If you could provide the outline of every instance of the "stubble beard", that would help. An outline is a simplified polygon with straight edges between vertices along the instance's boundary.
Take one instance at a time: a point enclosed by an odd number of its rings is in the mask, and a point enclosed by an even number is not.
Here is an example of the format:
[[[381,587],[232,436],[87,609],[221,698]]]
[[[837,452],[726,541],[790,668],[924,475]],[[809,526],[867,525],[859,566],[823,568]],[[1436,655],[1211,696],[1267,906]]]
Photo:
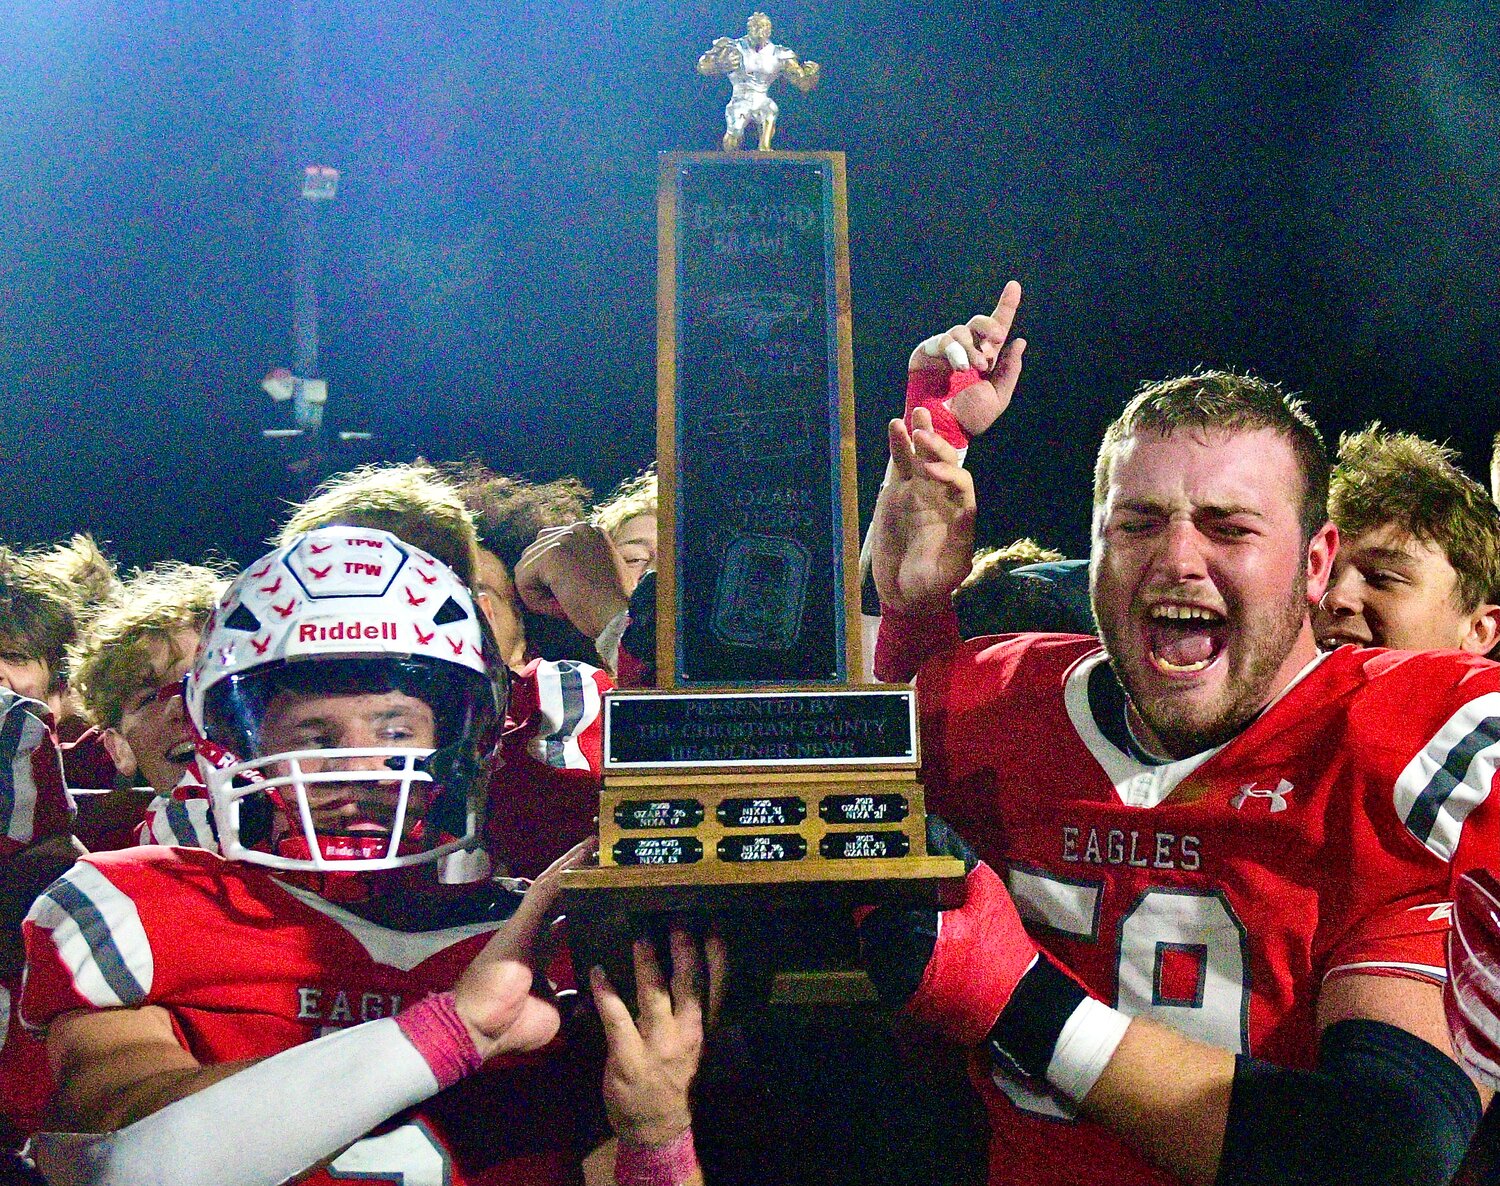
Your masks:
[[[1282,689],[1277,684],[1278,673],[1300,634],[1306,615],[1306,575],[1300,573],[1293,591],[1277,612],[1248,620],[1240,634],[1251,643],[1243,676],[1231,672],[1211,702],[1174,697],[1150,699],[1134,688],[1128,665],[1115,658],[1125,652],[1117,644],[1119,632],[1099,621],[1100,632],[1111,667],[1127,695],[1131,709],[1149,729],[1163,756],[1178,760],[1221,746],[1242,732]]]

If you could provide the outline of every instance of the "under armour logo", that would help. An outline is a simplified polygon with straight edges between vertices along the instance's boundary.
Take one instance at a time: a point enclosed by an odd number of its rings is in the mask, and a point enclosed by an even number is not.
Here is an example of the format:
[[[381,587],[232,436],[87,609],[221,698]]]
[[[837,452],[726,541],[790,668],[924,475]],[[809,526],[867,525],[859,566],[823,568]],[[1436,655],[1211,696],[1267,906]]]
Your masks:
[[[1292,784],[1284,779],[1280,779],[1276,788],[1257,788],[1253,782],[1243,785],[1231,801],[1231,806],[1240,810],[1247,799],[1258,798],[1271,799],[1269,810],[1271,814],[1287,810],[1286,796],[1294,789]]]

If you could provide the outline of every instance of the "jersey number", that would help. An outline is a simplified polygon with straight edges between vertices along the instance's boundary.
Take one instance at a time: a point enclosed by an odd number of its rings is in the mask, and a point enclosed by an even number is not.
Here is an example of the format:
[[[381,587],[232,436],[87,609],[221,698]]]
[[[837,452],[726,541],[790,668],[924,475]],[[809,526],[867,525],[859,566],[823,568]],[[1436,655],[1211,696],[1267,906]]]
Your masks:
[[[1248,1049],[1249,962],[1246,931],[1220,892],[1179,889],[1146,890],[1120,921],[1116,959],[1116,1007],[1134,1017],[1149,1017],[1187,1036],[1238,1054]],[[1100,943],[1098,904],[1106,889],[1103,882],[1063,882],[1031,869],[1017,873],[1027,888],[1016,896],[1023,918],[1085,942]],[[1005,1076],[997,1066],[994,1080],[1018,1106],[1054,1117],[1072,1114],[1069,1109]],[[1085,929],[1080,929],[1079,918],[1089,919]]]
[[[348,1148],[327,1166],[329,1176],[336,1180],[381,1180],[400,1186],[448,1186],[450,1180],[448,1155],[420,1124],[407,1124],[388,1133],[362,1139]]]

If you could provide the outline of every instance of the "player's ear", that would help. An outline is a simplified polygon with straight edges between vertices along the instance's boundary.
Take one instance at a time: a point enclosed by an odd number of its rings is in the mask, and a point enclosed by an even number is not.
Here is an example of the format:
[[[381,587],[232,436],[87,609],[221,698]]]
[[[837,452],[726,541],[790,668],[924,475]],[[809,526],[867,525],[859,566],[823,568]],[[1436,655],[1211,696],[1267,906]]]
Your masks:
[[[1315,605],[1322,599],[1330,578],[1333,560],[1339,546],[1339,535],[1337,527],[1331,521],[1325,523],[1310,539],[1307,546],[1307,593],[1310,604]]]
[[[125,737],[115,728],[107,728],[101,732],[101,739],[105,749],[118,772],[125,777],[133,777],[137,772],[138,764],[132,749]]]
[[[1470,614],[1467,632],[1461,644],[1461,649],[1471,654],[1488,655],[1500,642],[1500,605],[1490,604],[1481,604]]]

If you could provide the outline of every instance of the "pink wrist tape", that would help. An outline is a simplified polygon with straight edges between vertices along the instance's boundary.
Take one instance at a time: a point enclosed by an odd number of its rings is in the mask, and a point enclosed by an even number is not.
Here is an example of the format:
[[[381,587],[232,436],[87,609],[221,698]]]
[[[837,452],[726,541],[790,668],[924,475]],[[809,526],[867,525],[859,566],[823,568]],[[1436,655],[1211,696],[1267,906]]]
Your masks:
[[[402,1032],[429,1065],[441,1088],[447,1088],[480,1068],[484,1062],[456,1008],[452,991],[431,995],[419,1002],[395,1014],[394,1018]]]
[[[617,1142],[614,1166],[614,1175],[617,1186],[679,1186],[690,1179],[700,1168],[690,1127],[676,1138],[664,1145],[658,1146],[641,1145],[621,1137]]]
[[[913,410],[918,407],[927,407],[932,417],[934,430],[956,449],[965,449],[970,443],[969,435],[950,410],[949,403],[953,397],[978,382],[982,377],[977,370],[970,369],[960,372],[944,372],[937,370],[909,371],[904,418],[909,429]]]

